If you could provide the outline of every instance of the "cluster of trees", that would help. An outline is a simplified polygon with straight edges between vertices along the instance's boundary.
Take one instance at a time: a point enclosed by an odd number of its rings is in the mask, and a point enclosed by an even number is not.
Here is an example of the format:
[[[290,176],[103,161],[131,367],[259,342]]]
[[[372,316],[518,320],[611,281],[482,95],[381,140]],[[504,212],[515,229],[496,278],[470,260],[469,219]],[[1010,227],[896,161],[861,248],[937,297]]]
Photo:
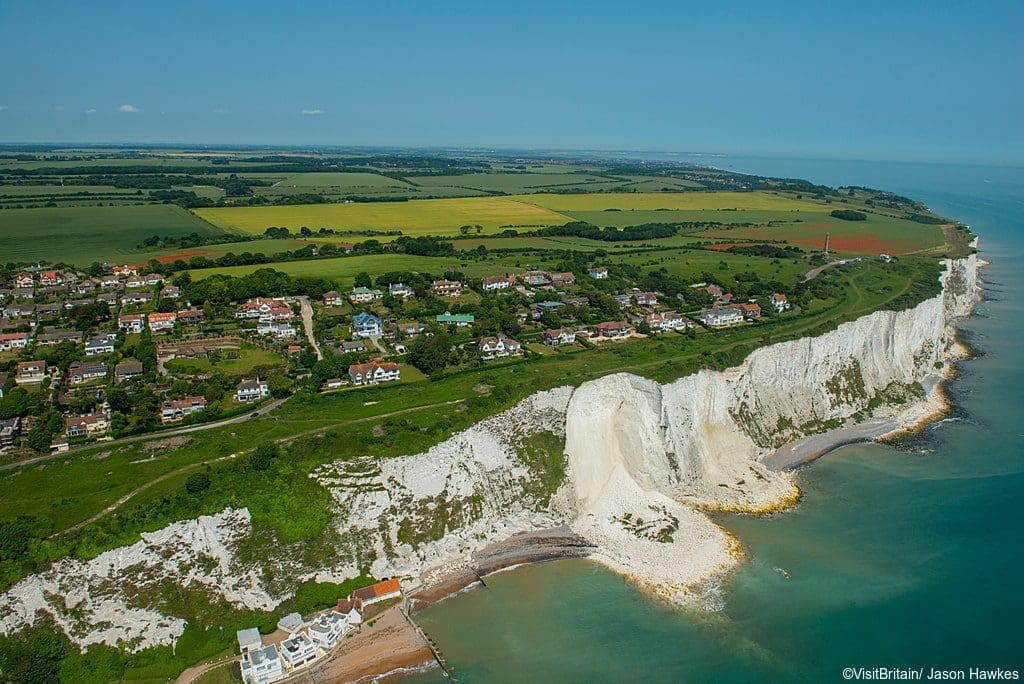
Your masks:
[[[767,244],[760,244],[756,245],[738,245],[730,247],[727,251],[731,253],[749,256],[755,256],[782,259],[796,258],[804,254],[803,250],[794,246],[783,246]]]
[[[868,216],[864,213],[859,211],[847,209],[838,209],[830,212],[830,216],[847,221],[865,221]]]
[[[602,228],[585,222],[572,222],[559,226],[552,226],[538,230],[533,234],[545,236],[573,236],[596,240],[613,242],[663,238],[676,235],[680,229],[680,224],[658,223],[652,223],[618,228],[610,226]]]
[[[291,296],[304,295],[312,297],[320,297],[326,292],[333,289],[333,283],[325,278],[307,277],[292,277],[282,272],[267,268],[263,268],[240,277],[218,274],[194,282],[185,274],[173,281],[182,288],[188,300],[195,302],[205,301],[217,305],[224,305],[233,301],[241,301],[259,296]]]

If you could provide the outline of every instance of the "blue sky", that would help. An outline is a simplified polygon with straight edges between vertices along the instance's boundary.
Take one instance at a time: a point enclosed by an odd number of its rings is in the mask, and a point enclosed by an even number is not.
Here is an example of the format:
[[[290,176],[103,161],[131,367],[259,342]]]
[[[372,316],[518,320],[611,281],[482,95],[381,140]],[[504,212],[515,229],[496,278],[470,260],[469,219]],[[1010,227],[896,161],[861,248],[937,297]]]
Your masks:
[[[0,0],[0,142],[34,141],[506,147],[722,152],[740,154],[1024,163],[1024,2],[755,3],[751,2],[403,2],[61,2]]]

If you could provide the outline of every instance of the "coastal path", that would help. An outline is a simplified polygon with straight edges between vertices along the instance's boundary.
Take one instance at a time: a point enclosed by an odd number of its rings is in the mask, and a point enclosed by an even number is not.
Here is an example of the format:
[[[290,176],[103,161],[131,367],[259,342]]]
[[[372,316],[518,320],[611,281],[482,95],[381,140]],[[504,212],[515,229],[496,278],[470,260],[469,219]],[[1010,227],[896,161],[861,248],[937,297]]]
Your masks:
[[[313,350],[318,361],[323,359],[323,355],[315,337],[313,325],[313,311],[307,296],[300,296],[298,299],[300,303],[300,310],[304,328],[307,338]]]

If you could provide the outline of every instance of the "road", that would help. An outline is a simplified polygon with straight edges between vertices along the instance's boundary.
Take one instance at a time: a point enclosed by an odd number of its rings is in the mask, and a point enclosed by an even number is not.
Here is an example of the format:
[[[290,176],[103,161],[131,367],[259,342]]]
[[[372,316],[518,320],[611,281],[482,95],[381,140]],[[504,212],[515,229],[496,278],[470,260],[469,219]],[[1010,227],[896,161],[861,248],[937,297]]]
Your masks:
[[[316,356],[317,360],[322,360],[323,356],[315,337],[313,325],[313,311],[307,296],[298,297],[301,307],[301,316],[308,341],[313,349]]]
[[[807,282],[816,278],[824,270],[833,266],[838,265],[847,261],[846,258],[842,260],[837,260],[812,269],[806,273],[803,282]]]
[[[198,432],[228,425],[241,423],[272,411],[286,402],[288,397],[274,400],[267,404],[246,413],[217,421],[193,425],[179,428],[136,435],[99,443],[101,445],[119,446],[125,444],[143,440],[151,440]],[[72,448],[63,453],[47,454],[15,462],[0,465],[0,471],[8,470],[73,455],[78,452],[98,446],[97,442]]]

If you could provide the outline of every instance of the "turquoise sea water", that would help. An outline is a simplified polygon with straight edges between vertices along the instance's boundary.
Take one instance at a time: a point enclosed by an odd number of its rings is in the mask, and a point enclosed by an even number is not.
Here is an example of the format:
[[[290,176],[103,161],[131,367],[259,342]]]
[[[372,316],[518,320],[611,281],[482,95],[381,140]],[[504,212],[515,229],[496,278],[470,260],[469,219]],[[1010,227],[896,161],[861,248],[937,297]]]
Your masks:
[[[725,516],[719,520],[746,545],[749,559],[708,598],[715,611],[681,611],[650,599],[614,573],[586,560],[568,560],[517,569],[488,578],[488,588],[470,591],[421,612],[418,621],[439,644],[462,682],[565,681],[841,681],[844,667],[915,667],[936,668],[1002,667],[1024,671],[1024,310],[1024,168],[740,159],[714,159],[717,165],[751,172],[802,177],[831,184],[850,183],[891,189],[923,200],[938,211],[970,223],[982,239],[982,255],[993,263],[985,272],[989,298],[963,326],[966,338],[984,354],[962,365],[960,375],[948,388],[958,408],[951,418],[930,427],[905,450],[872,444],[846,447],[801,470],[799,478],[805,497],[797,508],[769,518]],[[416,675],[416,681],[439,681],[438,671]]]

